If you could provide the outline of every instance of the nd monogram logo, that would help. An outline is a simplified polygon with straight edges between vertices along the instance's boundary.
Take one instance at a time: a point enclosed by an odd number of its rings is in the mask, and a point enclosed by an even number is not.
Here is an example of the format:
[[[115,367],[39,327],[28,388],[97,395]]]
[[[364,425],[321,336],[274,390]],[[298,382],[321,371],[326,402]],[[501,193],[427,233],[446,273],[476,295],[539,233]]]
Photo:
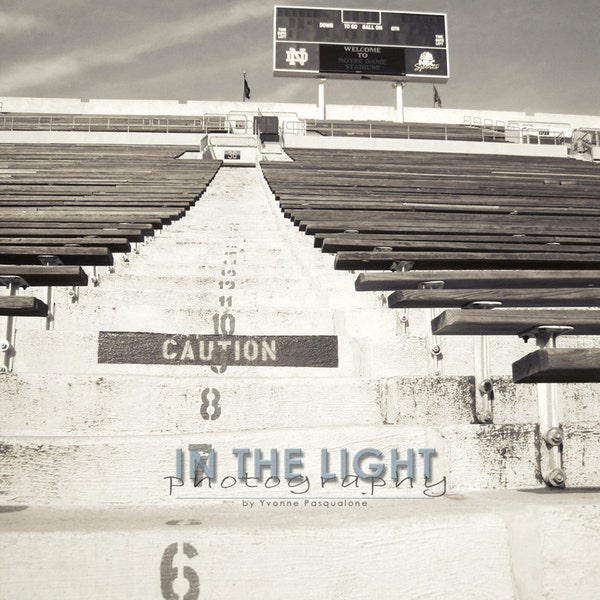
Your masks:
[[[308,54],[305,48],[300,48],[297,50],[293,48],[289,48],[286,52],[286,62],[291,66],[295,66],[298,64],[303,67],[308,60]]]

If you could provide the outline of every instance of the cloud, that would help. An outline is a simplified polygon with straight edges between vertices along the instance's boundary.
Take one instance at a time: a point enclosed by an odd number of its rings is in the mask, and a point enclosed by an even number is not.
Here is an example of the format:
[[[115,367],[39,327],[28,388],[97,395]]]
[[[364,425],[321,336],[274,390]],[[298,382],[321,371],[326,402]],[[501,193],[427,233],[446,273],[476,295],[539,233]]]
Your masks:
[[[220,7],[204,10],[199,14],[189,15],[170,22],[150,23],[141,26],[135,34],[123,35],[100,42],[89,41],[86,46],[74,47],[63,53],[41,59],[32,58],[26,61],[14,62],[0,73],[0,87],[6,95],[68,78],[81,77],[98,68],[114,65],[121,65],[133,62],[147,54],[183,45],[193,40],[205,41],[223,35],[227,30],[246,25],[251,27],[252,21],[272,14],[272,8],[259,0],[253,2],[239,3],[229,8]],[[21,27],[28,23],[30,27],[37,26],[36,21],[28,21],[22,18]]]
[[[42,29],[44,26],[44,22],[34,15],[16,12],[0,11],[0,35],[15,35]]]

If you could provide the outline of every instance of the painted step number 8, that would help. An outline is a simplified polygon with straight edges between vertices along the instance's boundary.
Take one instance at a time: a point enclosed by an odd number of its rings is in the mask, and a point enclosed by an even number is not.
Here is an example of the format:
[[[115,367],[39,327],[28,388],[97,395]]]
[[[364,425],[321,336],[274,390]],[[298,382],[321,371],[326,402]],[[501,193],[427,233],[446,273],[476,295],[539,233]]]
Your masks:
[[[180,595],[174,591],[174,583],[178,578],[178,569],[174,564],[174,559],[178,551],[177,543],[173,543],[166,548],[163,554],[160,567],[161,589],[162,595],[165,600],[180,600]],[[198,600],[200,593],[200,583],[198,574],[191,566],[183,566],[183,576],[187,581],[188,588],[181,600]],[[183,552],[188,559],[191,559],[198,555],[197,551],[190,543],[183,543]]]

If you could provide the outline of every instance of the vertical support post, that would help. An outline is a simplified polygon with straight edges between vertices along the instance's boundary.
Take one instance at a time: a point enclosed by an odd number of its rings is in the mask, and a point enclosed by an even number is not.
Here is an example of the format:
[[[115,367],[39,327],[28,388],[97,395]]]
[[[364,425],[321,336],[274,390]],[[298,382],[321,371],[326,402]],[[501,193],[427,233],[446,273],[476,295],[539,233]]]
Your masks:
[[[7,315],[4,330],[4,335],[0,342],[0,351],[2,354],[2,365],[0,365],[0,372],[11,372],[13,367],[16,327],[16,316]],[[0,284],[9,288],[9,296],[16,296],[19,289],[27,287],[27,283],[20,277],[16,276],[13,276],[0,279]]]
[[[559,394],[558,383],[538,383],[538,409],[541,438],[541,446],[540,451],[542,476],[547,485],[553,487],[565,487],[566,475],[562,461],[563,453],[564,433],[560,425]],[[537,345],[541,350],[548,346],[552,348],[556,348],[556,339],[559,335],[572,331],[574,327],[566,326],[550,326],[537,327],[519,335],[526,341],[531,337],[535,337]]]
[[[493,398],[494,394],[493,387],[489,374],[489,353],[488,336],[474,336],[474,343],[475,371],[475,414],[476,418],[479,423],[493,423]]]
[[[55,312],[54,299],[54,292],[52,286],[48,286],[46,296],[46,303],[48,307],[48,313],[45,319],[45,330],[49,331],[54,329],[54,321],[55,317],[54,312]]]
[[[475,386],[475,416],[478,422],[484,424],[488,424],[493,422],[493,404],[494,394],[493,385],[490,378],[489,357],[489,349],[488,336],[474,336],[474,364]],[[463,309],[482,310],[488,310],[501,306],[502,303],[497,301],[474,301],[462,307]]]
[[[325,89],[325,85],[327,80],[321,77],[318,84],[318,111],[320,120],[326,120],[326,112]]]
[[[396,121],[399,123],[404,123],[404,117],[403,94],[403,88],[406,83],[398,81],[392,84],[396,91]]]

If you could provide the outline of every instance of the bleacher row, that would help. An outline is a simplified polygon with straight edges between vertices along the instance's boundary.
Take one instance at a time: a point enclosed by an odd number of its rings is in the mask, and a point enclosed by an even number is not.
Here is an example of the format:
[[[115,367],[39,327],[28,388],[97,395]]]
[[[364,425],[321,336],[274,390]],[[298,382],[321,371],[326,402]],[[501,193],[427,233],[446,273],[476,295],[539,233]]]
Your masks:
[[[569,159],[401,152],[291,149],[287,151],[295,162],[263,164],[264,174],[283,211],[302,232],[314,236],[314,244],[324,252],[335,253],[335,269],[360,271],[355,289],[391,292],[387,304],[394,309],[425,308],[446,310],[431,320],[432,335],[520,335],[524,340],[534,337],[540,348],[513,363],[513,378],[516,383],[600,382],[600,348],[555,348],[558,334],[600,335],[600,299],[600,230],[598,226],[600,187],[600,172],[594,165]]]
[[[166,225],[182,217],[203,193],[220,166],[218,161],[176,160],[189,148],[169,146],[106,146],[55,144],[1,144],[0,149],[0,281],[9,291],[0,297],[0,315],[9,317],[2,347],[5,356],[4,367],[8,368],[12,345],[11,316],[49,316],[49,300],[18,294],[19,290],[28,287],[46,287],[49,299],[54,286],[80,287],[99,282],[99,267],[113,268],[116,254],[123,254],[123,259],[141,243],[149,239]],[[83,267],[93,269],[91,278]]]

